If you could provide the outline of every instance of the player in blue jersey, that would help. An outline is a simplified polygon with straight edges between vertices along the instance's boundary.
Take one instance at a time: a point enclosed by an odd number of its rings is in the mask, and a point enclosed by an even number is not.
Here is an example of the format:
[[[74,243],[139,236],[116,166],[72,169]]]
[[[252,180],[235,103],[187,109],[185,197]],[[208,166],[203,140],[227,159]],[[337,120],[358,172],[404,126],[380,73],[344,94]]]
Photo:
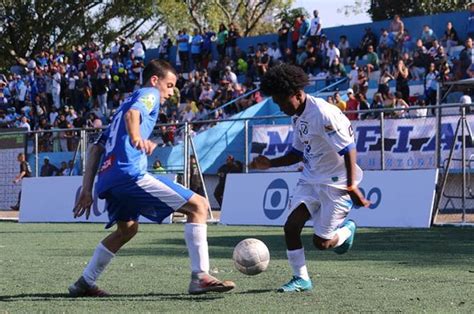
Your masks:
[[[221,281],[209,274],[209,263],[206,220],[209,206],[207,200],[178,184],[164,178],[157,179],[147,173],[147,155],[151,154],[157,144],[148,139],[157,120],[160,104],[172,95],[177,79],[175,70],[166,61],[153,60],[144,68],[143,75],[144,87],[134,92],[121,106],[115,114],[110,125],[90,149],[81,192],[74,209],[74,217],[89,216],[93,197],[92,189],[95,176],[99,170],[96,191],[100,198],[105,198],[109,221],[106,228],[117,225],[117,229],[99,243],[91,259],[78,280],[69,287],[69,294],[74,297],[90,296],[95,297],[107,296],[109,294],[96,286],[96,281],[120,248],[136,235],[139,226],[138,217],[142,216],[159,223],[173,212],[178,211],[187,215],[187,221],[184,232],[191,263],[191,280],[188,291],[192,294],[211,292],[225,292],[234,288],[235,284],[230,281]]]

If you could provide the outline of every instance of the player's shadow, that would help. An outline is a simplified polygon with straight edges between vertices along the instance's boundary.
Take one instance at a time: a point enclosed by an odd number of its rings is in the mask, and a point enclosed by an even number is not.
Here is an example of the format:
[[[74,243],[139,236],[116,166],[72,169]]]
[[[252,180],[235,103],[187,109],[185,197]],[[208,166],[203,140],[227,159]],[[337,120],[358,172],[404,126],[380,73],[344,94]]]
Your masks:
[[[251,290],[236,292],[233,294],[258,294],[267,293],[271,293],[275,292],[275,289],[251,289]]]
[[[87,300],[96,301],[105,301],[109,302],[114,300],[121,301],[127,300],[128,301],[175,301],[173,300],[196,302],[206,302],[224,298],[224,295],[215,293],[211,293],[200,295],[192,295],[181,293],[171,294],[173,293],[155,293],[133,294],[114,294],[108,297],[94,298],[73,298],[64,293],[25,293],[27,294],[7,295],[0,295],[0,302],[36,301],[50,301],[54,300],[69,301]]]

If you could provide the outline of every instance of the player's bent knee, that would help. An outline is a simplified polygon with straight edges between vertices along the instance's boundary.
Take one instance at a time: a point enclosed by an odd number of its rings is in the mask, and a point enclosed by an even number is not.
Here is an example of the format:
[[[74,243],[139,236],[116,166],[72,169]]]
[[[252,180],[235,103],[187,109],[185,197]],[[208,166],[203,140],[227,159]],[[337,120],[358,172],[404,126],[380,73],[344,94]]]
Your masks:
[[[208,214],[209,204],[205,198],[195,193],[183,207],[181,211],[185,213],[189,217],[191,217],[191,220],[200,220],[198,221],[206,220]]]
[[[331,240],[324,239],[315,235],[313,237],[313,243],[316,248],[320,250],[326,250],[331,248],[332,246]]]
[[[137,234],[139,225],[138,222],[132,221],[134,222],[129,222],[121,224],[119,223],[118,225],[117,232],[121,239],[124,243],[128,242],[130,240]]]

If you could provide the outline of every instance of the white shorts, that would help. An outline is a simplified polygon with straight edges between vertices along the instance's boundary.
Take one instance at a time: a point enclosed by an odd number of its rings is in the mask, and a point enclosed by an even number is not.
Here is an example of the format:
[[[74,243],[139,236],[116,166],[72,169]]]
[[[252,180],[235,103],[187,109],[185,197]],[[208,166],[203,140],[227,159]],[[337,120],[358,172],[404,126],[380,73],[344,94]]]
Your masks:
[[[324,239],[332,239],[335,235],[335,231],[344,221],[353,205],[352,201],[347,191],[327,185],[310,183],[299,179],[289,203],[290,212],[296,209],[300,204],[304,203],[309,211],[313,223],[314,233],[318,236]]]

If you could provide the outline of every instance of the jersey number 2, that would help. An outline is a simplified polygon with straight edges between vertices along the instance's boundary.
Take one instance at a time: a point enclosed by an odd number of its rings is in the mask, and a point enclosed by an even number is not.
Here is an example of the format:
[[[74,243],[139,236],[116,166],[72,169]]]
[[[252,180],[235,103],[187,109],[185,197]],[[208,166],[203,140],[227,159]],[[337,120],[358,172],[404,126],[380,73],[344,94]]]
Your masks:
[[[105,146],[106,152],[106,154],[109,154],[113,149],[116,143],[117,134],[119,127],[121,118],[123,114],[123,111],[119,111],[114,118],[110,126],[110,130],[109,137],[107,141]]]

